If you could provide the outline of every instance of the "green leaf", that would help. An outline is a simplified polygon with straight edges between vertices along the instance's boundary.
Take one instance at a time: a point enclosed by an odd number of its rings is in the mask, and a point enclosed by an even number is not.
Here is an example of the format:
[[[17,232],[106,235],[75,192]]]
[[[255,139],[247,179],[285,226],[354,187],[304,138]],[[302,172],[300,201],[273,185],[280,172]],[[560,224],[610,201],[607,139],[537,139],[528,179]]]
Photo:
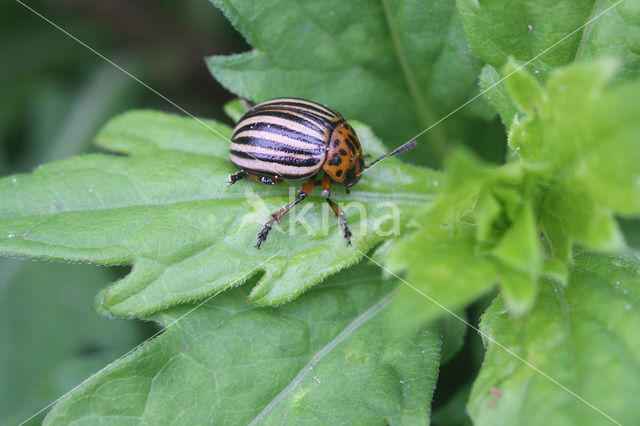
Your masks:
[[[611,211],[627,215],[640,213],[640,187],[637,180],[640,175],[640,156],[637,149],[637,138],[640,133],[640,106],[633,100],[640,96],[640,84],[636,83],[620,85],[612,89],[606,87],[615,72],[618,63],[610,60],[590,61],[555,73],[548,80],[546,101],[540,104],[539,110],[533,117],[523,120],[518,131],[528,135],[518,140],[526,142],[523,149],[518,149],[517,142],[509,141],[519,157],[526,161],[544,161],[547,166],[547,181],[552,183],[544,192],[540,225],[552,241],[560,228],[564,229],[568,237],[596,248],[615,249],[623,246],[623,240]],[[562,248],[560,257],[566,257],[566,250]]]
[[[442,337],[441,358],[441,363],[444,364],[451,360],[463,347],[467,330],[467,325],[462,321],[460,319],[453,316],[446,316],[437,322]],[[462,311],[459,316],[466,320],[466,314]]]
[[[505,80],[505,84],[513,102],[524,112],[529,115],[535,114],[540,107],[545,101],[546,94],[535,78],[531,75],[525,72],[519,72],[519,65],[511,59],[507,63],[504,68],[503,73],[510,76]]]
[[[557,67],[570,64],[577,60],[594,57],[604,54],[614,55],[625,58],[625,65],[618,77],[620,81],[631,80],[640,75],[640,39],[635,28],[640,24],[640,15],[637,2],[623,1],[606,13],[598,17],[604,10],[615,4],[615,0],[562,0],[551,2],[544,0],[512,0],[506,8],[503,0],[457,0],[458,8],[462,17],[469,45],[473,52],[495,68],[501,69],[512,55],[518,62],[528,62],[537,55],[546,52],[527,67],[544,80]],[[592,23],[579,30],[584,25],[593,19]],[[577,30],[574,34],[559,43],[557,43]]]
[[[296,96],[327,104],[341,112],[349,119],[356,119],[370,124],[376,133],[394,146],[405,142],[478,93],[477,78],[482,63],[470,55],[454,1],[412,2],[389,0],[374,3],[354,0],[331,0],[308,2],[291,2],[283,0],[264,2],[258,7],[250,0],[213,0],[254,48],[251,52],[229,56],[215,56],[208,59],[209,71],[227,88],[238,95],[257,101],[283,96]],[[477,140],[478,129],[472,125],[483,122],[473,117],[490,118],[492,114],[481,100],[428,131],[414,154],[434,164],[434,155],[440,157],[456,141],[465,139],[471,146]]]
[[[499,113],[504,124],[509,128],[516,112],[511,99],[506,94],[505,84],[513,84],[518,77],[509,73],[515,68],[505,69],[503,75],[508,79],[499,83],[501,76],[495,69],[503,69],[510,58],[515,58],[516,63],[525,63],[542,54],[526,67],[540,80],[544,80],[558,67],[602,55],[615,55],[625,61],[616,78],[618,82],[634,80],[640,73],[640,39],[636,29],[640,24],[640,14],[636,2],[623,1],[603,15],[604,10],[614,5],[614,0],[599,1],[593,0],[562,0],[550,3],[545,0],[515,0],[509,2],[509,7],[504,7],[503,0],[457,0],[458,8],[462,17],[469,45],[472,51],[489,64],[483,68],[480,81],[484,96]],[[511,128],[512,138],[520,133]],[[593,19],[592,23],[579,30],[577,29]],[[520,90],[517,95],[512,90],[512,96],[523,96]]]
[[[242,117],[248,110],[247,106],[240,97],[226,103],[224,107],[224,111],[228,117],[230,117],[234,122],[238,122]]]
[[[514,118],[510,143],[513,153],[509,162],[501,166],[488,165],[461,151],[449,157],[436,201],[414,220],[417,231],[389,249],[386,265],[397,272],[407,270],[407,281],[449,310],[460,310],[499,282],[510,314],[521,315],[532,306],[537,290],[537,280],[544,273],[565,283],[573,243],[582,243],[599,250],[619,250],[625,246],[614,214],[640,215],[640,152],[637,147],[640,130],[640,104],[631,100],[640,98],[640,82],[626,83],[611,88],[607,85],[616,70],[616,61],[603,59],[557,70],[550,76],[546,89],[542,89],[534,79],[521,70],[514,74],[514,82],[506,86],[523,112]],[[408,290],[399,297],[397,313],[410,312],[414,323],[444,315],[445,310],[434,304],[421,310],[415,294]]]
[[[96,291],[115,276],[109,270],[86,265],[71,265],[41,262],[28,262],[11,259],[0,259],[0,346],[5,349],[0,352],[0,410],[2,417],[0,424],[7,425],[20,423],[67,391],[118,354],[135,345],[142,337],[140,324],[122,320],[111,320],[97,316],[91,309],[91,302]]]
[[[407,322],[417,324],[446,314],[444,308],[453,311],[463,309],[470,303],[492,290],[497,282],[501,282],[501,276],[511,284],[517,267],[532,275],[539,267],[539,250],[533,234],[531,212],[527,213],[523,207],[522,195],[516,190],[523,180],[523,170],[516,164],[499,167],[485,165],[466,152],[456,152],[449,159],[438,198],[423,216],[418,216],[414,221],[419,230],[400,241],[392,248],[385,261],[387,267],[397,272],[407,270],[407,281],[437,303],[428,303],[423,299],[416,296],[414,290],[407,289],[401,292],[394,311],[398,313],[398,323]],[[528,289],[524,291],[513,290],[513,306],[520,308],[530,304],[535,293]],[[505,254],[498,246],[504,237],[505,232],[512,235],[503,244],[517,247],[520,255],[515,257],[515,253]],[[519,218],[518,225],[512,229],[508,219],[509,215]],[[520,238],[526,238],[528,245],[520,247]],[[470,225],[474,218],[479,221],[480,225]]]
[[[510,228],[505,232],[496,246],[492,251],[492,255],[506,265],[519,271],[529,274],[535,274],[540,271],[542,259],[538,232],[536,226],[536,220],[534,214],[530,205],[525,204],[521,209],[517,217]]]
[[[87,155],[49,164],[31,174],[11,176],[0,180],[0,199],[12,202],[0,204],[0,251],[4,254],[105,264],[133,264],[132,273],[114,284],[105,294],[103,304],[113,315],[142,316],[175,304],[197,299],[242,283],[262,270],[265,274],[250,295],[252,301],[261,304],[279,304],[292,299],[330,274],[358,261],[367,250],[399,229],[410,213],[430,202],[437,172],[402,164],[393,158],[367,172],[349,196],[336,186],[331,197],[345,206],[354,246],[347,246],[335,218],[321,196],[316,192],[297,209],[296,221],[286,219],[273,231],[261,250],[255,248],[256,235],[271,213],[289,201],[299,185],[271,187],[252,181],[242,181],[228,188],[226,180],[235,169],[228,159],[228,142],[210,129],[229,136],[232,129],[211,121],[204,122],[209,128],[194,120],[156,112],[137,111],[114,118],[98,135],[98,144],[104,149],[129,156]],[[366,151],[376,154],[385,149],[365,126],[354,124]]]
[[[498,298],[483,316],[481,326],[483,332],[622,424],[637,424],[640,420],[639,412],[634,409],[640,389],[640,277],[640,263],[634,255],[608,256],[580,250],[576,254],[566,289],[545,279],[540,283],[538,297],[532,310],[516,322],[504,310],[504,299]],[[468,407],[476,425],[541,424],[611,424],[610,420],[490,341],[486,341],[487,356],[473,388]],[[495,399],[492,387],[500,392],[500,397]]]
[[[485,65],[482,69],[479,79],[480,85],[483,95],[496,110],[499,114],[502,122],[508,130],[517,111],[513,101],[510,97],[504,84],[500,82],[501,77],[498,71],[490,65]]]
[[[276,308],[261,308],[246,302],[247,287],[227,291],[191,312],[196,305],[188,304],[154,314],[152,318],[170,329],[125,358],[114,363],[58,403],[46,420],[46,424],[133,422],[137,423],[183,423],[244,424],[254,421],[270,424],[360,423],[427,424],[439,360],[440,338],[436,328],[423,327],[403,335],[393,334],[383,313],[395,294],[395,282],[381,281],[378,267],[359,265],[330,279],[295,302]]]
[[[430,228],[413,234],[397,244],[389,254],[385,262],[386,267],[396,272],[407,271],[406,280],[414,289],[408,286],[400,288],[398,299],[391,310],[391,321],[400,328],[414,326],[446,315],[445,308],[451,311],[461,310],[468,304],[490,291],[495,286],[496,270],[496,262],[488,256],[474,256],[474,240],[472,230],[466,229],[451,231],[444,229]]]

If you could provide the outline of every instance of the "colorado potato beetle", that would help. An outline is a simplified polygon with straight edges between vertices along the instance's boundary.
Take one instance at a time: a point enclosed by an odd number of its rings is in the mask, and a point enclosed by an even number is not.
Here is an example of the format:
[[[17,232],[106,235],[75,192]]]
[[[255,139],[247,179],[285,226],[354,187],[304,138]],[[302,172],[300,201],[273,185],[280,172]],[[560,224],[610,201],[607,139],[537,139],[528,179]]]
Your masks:
[[[297,198],[274,213],[258,234],[257,248],[266,240],[270,229],[291,209],[309,195],[315,185],[321,185],[323,196],[337,217],[347,244],[351,244],[351,233],[348,228],[343,209],[330,199],[332,181],[344,185],[349,193],[349,188],[356,184],[364,170],[386,157],[397,154],[415,146],[415,141],[409,142],[367,164],[364,163],[362,149],[356,133],[341,114],[325,106],[306,100],[294,98],[277,98],[253,106],[241,118],[234,129],[230,146],[230,161],[242,170],[229,176],[229,185],[245,178],[253,179],[269,185],[279,184],[286,180],[297,180],[309,178],[298,193]],[[325,173],[321,180],[315,181],[321,172]]]

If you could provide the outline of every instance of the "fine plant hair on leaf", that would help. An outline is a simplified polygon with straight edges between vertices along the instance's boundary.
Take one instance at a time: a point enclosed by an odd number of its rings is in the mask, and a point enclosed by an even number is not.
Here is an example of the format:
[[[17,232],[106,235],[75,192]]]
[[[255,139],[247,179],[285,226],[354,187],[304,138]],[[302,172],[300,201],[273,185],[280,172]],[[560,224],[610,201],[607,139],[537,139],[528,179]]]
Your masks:
[[[239,278],[277,251],[284,250],[263,268],[264,275],[249,297],[257,304],[275,305],[289,301],[329,275],[358,261],[360,257],[355,248],[365,252],[385,237],[373,228],[389,214],[389,201],[398,206],[399,222],[431,200],[439,173],[390,159],[362,179],[349,197],[338,187],[332,194],[336,201],[344,204],[353,234],[353,247],[346,247],[336,221],[330,220],[323,235],[322,206],[326,203],[317,190],[305,201],[310,207],[298,222],[284,221],[261,251],[253,249],[255,235],[271,212],[289,201],[289,185],[272,187],[256,182],[245,182],[230,187],[226,185],[228,175],[235,170],[228,158],[228,142],[194,120],[152,111],[133,111],[115,118],[102,129],[96,139],[101,148],[127,156],[92,154],[48,164],[30,174],[10,176],[0,180],[0,198],[16,201],[0,205],[0,251],[9,255],[106,264],[133,264],[132,272],[103,293],[102,306],[114,315],[143,316],[172,305],[198,299],[242,283]],[[365,151],[375,154],[387,151],[365,126],[354,123]],[[231,128],[209,120],[207,124],[224,135],[231,134]],[[348,205],[356,201],[364,210],[365,217]],[[300,220],[305,220],[315,234],[311,234]],[[297,192],[298,182],[290,186]]]
[[[357,420],[367,424],[383,422],[410,424],[424,424],[429,422],[431,400],[436,381],[440,355],[441,337],[437,327],[427,326],[399,335],[389,328],[385,315],[386,307],[394,296],[395,282],[382,280],[378,267],[360,264],[331,278],[324,284],[309,291],[295,302],[276,308],[260,308],[247,302],[248,287],[240,287],[218,295],[132,355],[115,363],[58,403],[47,417],[44,424],[64,424],[81,417],[107,422],[115,416],[131,418],[137,423],[202,422],[244,424],[259,420],[263,423],[343,423]],[[149,318],[166,325],[190,310],[192,305],[172,307]]]

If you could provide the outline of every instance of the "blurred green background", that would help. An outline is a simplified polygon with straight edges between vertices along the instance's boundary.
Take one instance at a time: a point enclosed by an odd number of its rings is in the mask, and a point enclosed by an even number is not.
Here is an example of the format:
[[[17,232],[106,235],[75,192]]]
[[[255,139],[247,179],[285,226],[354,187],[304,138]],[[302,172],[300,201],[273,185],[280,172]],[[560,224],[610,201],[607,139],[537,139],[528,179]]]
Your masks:
[[[171,105],[15,1],[0,3],[0,94],[0,176],[29,171],[40,164],[94,150],[91,141],[98,128],[114,115],[133,108],[152,108],[182,114]],[[156,331],[154,324],[103,317],[92,311],[93,298],[101,288],[128,272],[128,267],[101,267],[0,258],[0,424],[18,424]],[[246,51],[249,47],[218,10],[205,0],[169,1],[119,0],[101,1],[60,0],[56,1],[31,1],[25,3],[194,115],[227,121],[221,107],[232,97],[209,75],[203,56]],[[30,424],[39,423],[45,415],[39,415]]]

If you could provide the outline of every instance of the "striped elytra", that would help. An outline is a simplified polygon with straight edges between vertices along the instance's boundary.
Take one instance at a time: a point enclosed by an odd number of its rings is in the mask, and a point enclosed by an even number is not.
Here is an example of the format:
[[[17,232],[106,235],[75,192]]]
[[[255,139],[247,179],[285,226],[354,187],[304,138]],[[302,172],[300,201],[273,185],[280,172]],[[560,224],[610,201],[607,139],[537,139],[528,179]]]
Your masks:
[[[412,147],[415,143],[408,143],[365,166],[361,146],[355,131],[338,112],[325,106],[306,100],[294,98],[278,98],[255,105],[239,120],[233,132],[230,147],[230,161],[242,170],[230,175],[229,185],[243,178],[254,179],[266,184],[278,184],[285,180],[309,179],[299,192],[296,199],[273,214],[258,236],[257,248],[264,242],[271,228],[292,208],[309,194],[315,185],[321,185],[323,196],[337,216],[345,238],[350,245],[352,235],[347,226],[343,210],[330,199],[332,181],[344,185],[349,193],[349,188],[357,183],[363,170],[385,157],[401,152]],[[316,182],[316,177],[322,173],[322,179]]]
[[[326,165],[334,181],[341,183],[345,181],[348,170],[361,159],[361,149],[356,135],[340,114],[329,108],[313,102],[291,98],[279,98],[259,104],[250,109],[241,119],[235,127],[230,148],[230,159],[237,166],[247,171],[292,180],[307,178],[316,174]],[[341,141],[340,146],[333,147],[336,140]]]

